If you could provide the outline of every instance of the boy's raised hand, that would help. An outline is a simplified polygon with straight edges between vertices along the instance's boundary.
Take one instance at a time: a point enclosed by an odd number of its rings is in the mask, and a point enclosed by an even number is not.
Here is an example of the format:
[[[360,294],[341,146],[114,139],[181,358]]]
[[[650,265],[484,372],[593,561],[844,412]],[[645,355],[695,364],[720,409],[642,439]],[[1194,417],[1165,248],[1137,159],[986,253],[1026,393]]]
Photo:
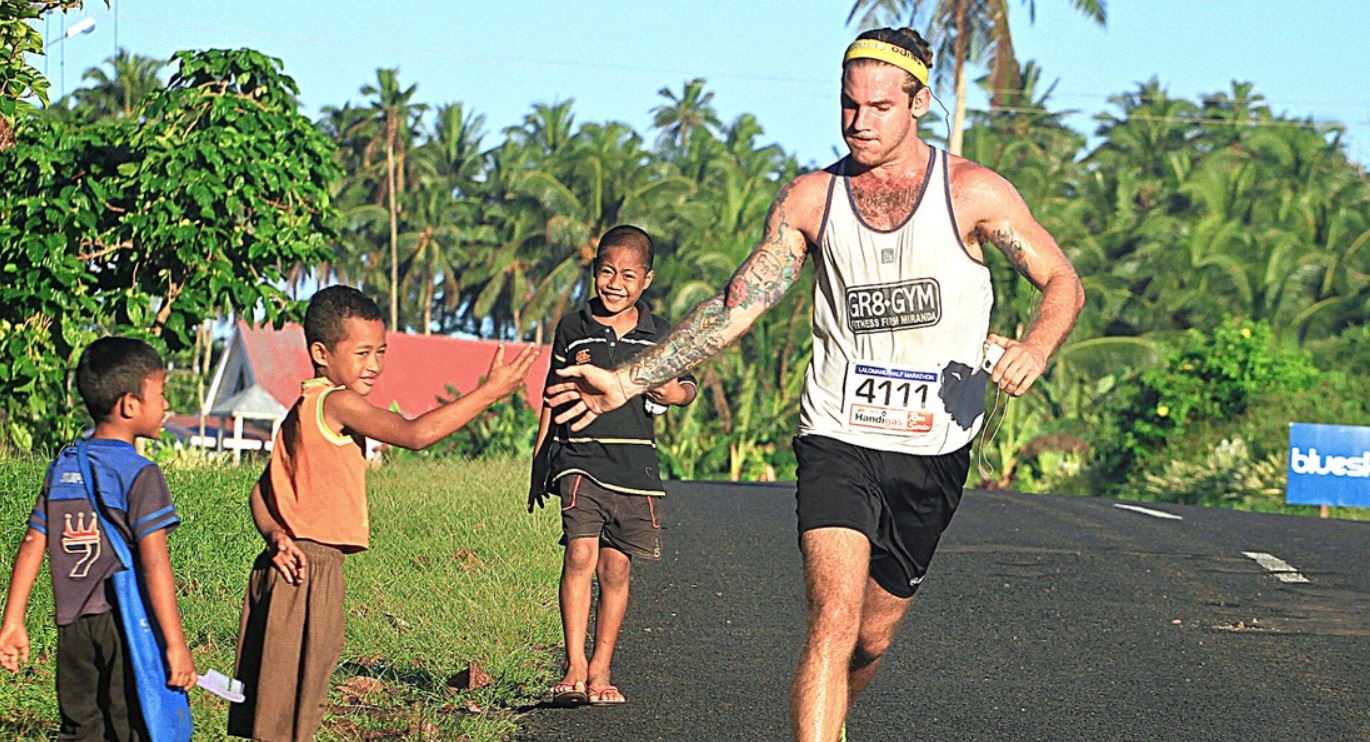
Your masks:
[[[0,629],[0,665],[12,672],[18,672],[21,666],[28,663],[30,644],[26,626],[21,625],[7,625]]]
[[[497,348],[485,381],[482,386],[487,387],[501,399],[513,393],[523,386],[527,375],[538,355],[538,346],[529,344],[507,366],[504,361],[505,347],[502,342]]]
[[[480,387],[452,402],[427,411],[411,420],[398,413],[372,405],[364,396],[348,389],[329,395],[325,402],[324,415],[328,424],[381,442],[414,450],[426,448],[462,427],[494,403],[521,387],[538,354],[537,346],[529,345],[510,363],[506,365],[503,344],[497,349],[486,377]]]

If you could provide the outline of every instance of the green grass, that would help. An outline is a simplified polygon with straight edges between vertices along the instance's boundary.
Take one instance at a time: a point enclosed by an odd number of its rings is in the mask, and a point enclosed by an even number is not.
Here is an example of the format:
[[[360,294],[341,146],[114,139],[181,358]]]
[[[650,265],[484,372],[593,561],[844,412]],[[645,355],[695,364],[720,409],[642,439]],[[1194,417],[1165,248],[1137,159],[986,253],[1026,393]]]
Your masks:
[[[560,564],[559,523],[553,512],[523,513],[527,464],[521,461],[403,460],[369,472],[372,549],[347,558],[347,639],[330,697],[321,740],[468,738],[473,741],[507,739],[516,727],[514,709],[534,702],[559,669],[560,626],[555,603]],[[241,603],[250,565],[262,546],[247,509],[247,492],[261,468],[257,466],[167,469],[167,478],[184,523],[169,539],[186,633],[198,668],[231,672]],[[30,600],[28,627],[33,648],[29,669],[16,677],[0,669],[0,739],[41,739],[55,735],[58,715],[55,701],[51,585],[45,568]],[[46,462],[29,459],[0,459],[0,522],[8,525],[8,535],[0,538],[0,567],[7,576]],[[193,691],[192,698],[197,740],[223,739],[228,704],[205,691]],[[448,681],[474,660],[493,678],[493,685],[467,694],[448,690]],[[357,674],[373,677],[384,686],[359,698],[342,687]]]

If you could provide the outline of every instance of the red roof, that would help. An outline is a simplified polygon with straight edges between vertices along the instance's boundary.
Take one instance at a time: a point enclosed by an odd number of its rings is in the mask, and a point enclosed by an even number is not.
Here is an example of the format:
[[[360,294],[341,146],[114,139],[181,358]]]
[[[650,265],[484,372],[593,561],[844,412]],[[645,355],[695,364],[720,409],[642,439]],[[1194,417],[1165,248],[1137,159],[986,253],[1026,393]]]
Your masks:
[[[488,370],[498,345],[497,341],[388,332],[385,369],[367,399],[377,407],[388,408],[395,402],[406,416],[412,417],[437,407],[442,399],[450,398],[446,387],[450,385],[464,394],[476,389],[480,379]],[[300,395],[300,383],[314,376],[301,325],[290,323],[278,330],[269,327],[252,327],[240,319],[237,328],[243,341],[254,380],[288,409]],[[533,408],[539,409],[551,354],[550,346],[543,346],[527,377],[524,400],[533,400]],[[527,343],[506,343],[506,359],[511,360]]]

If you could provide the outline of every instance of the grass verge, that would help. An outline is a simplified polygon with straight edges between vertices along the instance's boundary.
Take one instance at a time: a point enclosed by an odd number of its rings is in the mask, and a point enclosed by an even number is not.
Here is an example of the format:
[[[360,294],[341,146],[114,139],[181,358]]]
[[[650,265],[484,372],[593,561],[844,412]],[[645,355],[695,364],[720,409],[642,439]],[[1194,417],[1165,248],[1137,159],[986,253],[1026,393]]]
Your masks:
[[[347,558],[347,641],[332,686],[321,740],[467,738],[475,742],[507,738],[514,731],[516,708],[533,703],[558,669],[553,649],[561,644],[555,592],[560,569],[559,522],[548,510],[531,517],[523,512],[527,463],[520,461],[460,461],[401,460],[370,472],[372,549]],[[232,668],[239,612],[250,564],[262,546],[247,511],[246,496],[261,468],[253,466],[166,470],[167,478],[184,522],[169,540],[186,632],[199,671],[212,667],[228,674]],[[27,624],[33,648],[29,668],[17,676],[0,670],[0,739],[45,739],[55,735],[57,723],[51,584],[45,567],[30,602]],[[7,535],[0,539],[0,566],[6,579],[47,462],[33,459],[0,459],[0,523],[7,524]],[[226,703],[204,691],[193,691],[192,700],[197,740],[225,739]],[[460,676],[474,661],[492,682],[474,691],[459,690]]]

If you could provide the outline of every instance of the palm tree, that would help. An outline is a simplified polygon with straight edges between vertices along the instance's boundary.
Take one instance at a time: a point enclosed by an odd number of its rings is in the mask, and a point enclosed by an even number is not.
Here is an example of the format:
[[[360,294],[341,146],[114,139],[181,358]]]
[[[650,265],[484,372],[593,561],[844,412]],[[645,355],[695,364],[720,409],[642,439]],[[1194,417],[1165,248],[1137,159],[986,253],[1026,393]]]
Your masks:
[[[490,286],[477,305],[480,312],[508,299],[520,305],[536,299],[516,322],[515,332],[521,334],[533,323],[535,331],[560,316],[573,301],[584,298],[589,289],[585,270],[594,258],[598,236],[614,225],[628,220],[652,232],[677,203],[692,190],[693,184],[667,163],[656,161],[642,147],[641,137],[621,123],[583,125],[569,140],[554,135],[567,131],[560,123],[570,120],[569,107],[538,107],[522,129],[517,129],[496,156],[495,180],[505,192],[506,215],[522,229],[522,257],[492,256],[488,265],[493,277],[500,276],[500,287]],[[544,276],[535,287],[529,276]]]
[[[470,259],[470,247],[492,244],[495,238],[494,229],[476,219],[476,202],[453,198],[450,191],[438,180],[423,187],[415,194],[413,211],[405,220],[407,230],[399,235],[399,246],[403,256],[400,289],[407,302],[421,307],[420,325],[424,334],[430,334],[433,327],[433,309],[440,297],[445,310],[453,310],[459,302],[464,269]]]
[[[532,113],[526,115],[521,126],[505,128],[506,143],[529,149],[532,153],[545,158],[556,158],[570,144],[573,134],[574,116],[572,112],[573,100],[566,100],[551,104],[541,103],[534,104]]]
[[[961,154],[965,114],[965,65],[967,61],[978,62],[988,61],[991,72],[991,105],[998,105],[998,91],[1008,89],[1018,69],[1009,22],[1007,0],[854,0],[848,19],[849,25],[860,13],[862,29],[890,23],[903,23],[911,27],[922,29],[933,44],[936,59],[953,58],[951,75],[956,99],[948,150],[953,154]],[[1106,0],[1069,0],[1075,9],[1101,25],[1106,22]],[[1029,10],[1030,19],[1035,20],[1036,0],[1023,0]],[[947,73],[944,67],[934,68],[934,77],[945,82]]]
[[[455,189],[458,194],[469,187],[481,174],[487,154],[480,149],[485,136],[484,127],[485,117],[474,112],[467,112],[461,102],[437,106],[433,129],[428,140],[421,149],[422,156],[434,162],[436,172],[442,177],[456,180]]]
[[[415,130],[427,105],[412,103],[417,85],[401,89],[397,69],[377,69],[377,84],[363,86],[360,91],[363,95],[372,96],[368,117],[354,124],[353,132],[364,129],[368,140],[363,156],[363,167],[369,169],[378,150],[384,150],[385,179],[374,192],[378,203],[383,201],[386,205],[389,217],[389,314],[391,329],[398,329],[399,267],[399,254],[398,243],[400,207],[397,194],[405,191],[406,154],[413,141]]]
[[[101,67],[91,67],[82,76],[82,81],[92,81],[93,85],[73,91],[72,95],[79,113],[93,119],[131,117],[143,99],[153,92],[163,87],[160,72],[166,64],[158,59],[132,54],[122,47],[116,55],[105,60],[103,64],[109,65],[111,69],[109,74]]]
[[[664,86],[657,94],[669,101],[652,109],[653,127],[662,130],[657,146],[664,148],[672,144],[678,149],[685,149],[692,133],[701,129],[720,130],[721,124],[711,104],[714,92],[704,92],[705,79],[697,78],[684,83],[680,96]]]
[[[342,107],[324,106],[315,125],[333,140],[337,147],[336,158],[344,174],[334,182],[331,196],[344,218],[338,241],[333,246],[332,255],[311,265],[294,265],[288,275],[288,285],[296,292],[313,282],[323,286],[334,281],[359,282],[362,271],[359,253],[369,253],[371,247],[365,243],[366,235],[358,231],[360,221],[349,217],[359,205],[367,202],[370,197],[363,174],[363,153],[366,147],[366,139],[358,133],[365,127],[359,125],[368,115],[367,110],[345,103]]]
[[[811,341],[808,325],[812,304],[812,292],[800,284],[777,307],[760,318],[748,334],[697,370],[705,401],[666,417],[663,452],[669,467],[679,473],[726,472],[729,477],[767,478],[777,476],[777,457],[785,458],[785,430],[793,430]],[[755,245],[756,231],[772,202],[777,183],[791,179],[798,169],[794,159],[773,145],[761,145],[762,129],[753,116],[744,113],[715,140],[712,131],[691,137],[687,151],[674,160],[694,182],[695,196],[671,210],[658,245],[666,244],[658,257],[655,283],[665,294],[657,308],[664,316],[678,318],[700,301],[715,294]],[[773,361],[759,366],[745,359],[767,358]]]

